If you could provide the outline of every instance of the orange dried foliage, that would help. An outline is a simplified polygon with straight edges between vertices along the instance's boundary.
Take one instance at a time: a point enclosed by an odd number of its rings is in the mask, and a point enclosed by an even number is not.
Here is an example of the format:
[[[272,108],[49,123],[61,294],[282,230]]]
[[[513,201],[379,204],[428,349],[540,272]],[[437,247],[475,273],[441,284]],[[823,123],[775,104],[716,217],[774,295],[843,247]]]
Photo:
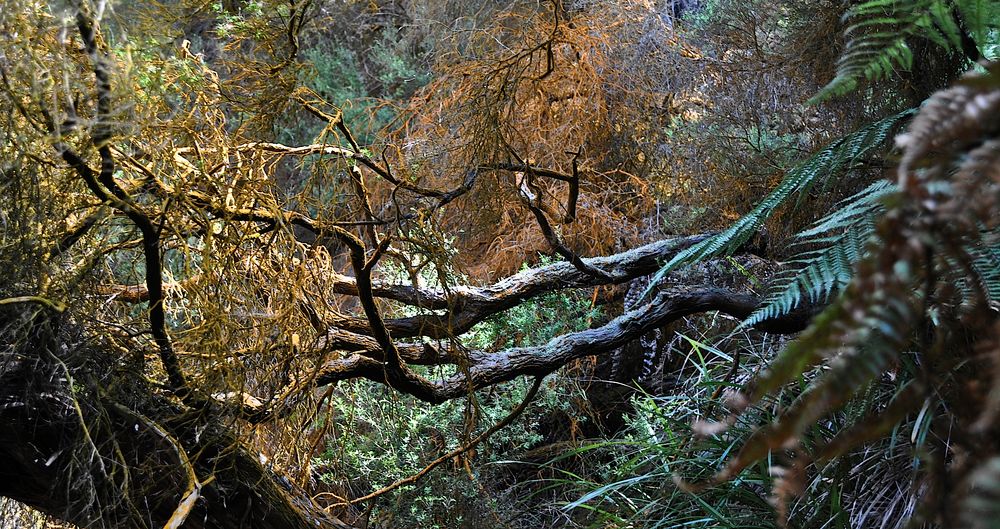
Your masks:
[[[644,174],[649,168],[648,156],[635,146],[635,138],[659,133],[647,112],[671,104],[671,97],[661,92],[645,72],[620,62],[620,51],[634,43],[643,25],[654,19],[652,6],[644,1],[591,9],[585,13],[566,14],[560,6],[543,10],[511,10],[498,17],[490,30],[454,39],[451,51],[442,55],[436,80],[419,92],[406,110],[406,118],[392,143],[404,146],[389,153],[390,162],[403,177],[428,187],[453,188],[473,168],[505,163],[525,163],[572,174],[572,159],[579,153],[580,201],[575,222],[560,225],[565,244],[583,256],[620,250],[641,238],[639,227],[652,210],[654,194]],[[475,278],[484,279],[510,273],[540,252],[551,252],[528,209],[520,203],[518,180],[524,174],[507,171],[481,171],[475,189],[439,220],[440,229],[458,234],[459,266]],[[566,212],[567,183],[536,177],[549,211]],[[693,57],[698,50],[678,42]]]

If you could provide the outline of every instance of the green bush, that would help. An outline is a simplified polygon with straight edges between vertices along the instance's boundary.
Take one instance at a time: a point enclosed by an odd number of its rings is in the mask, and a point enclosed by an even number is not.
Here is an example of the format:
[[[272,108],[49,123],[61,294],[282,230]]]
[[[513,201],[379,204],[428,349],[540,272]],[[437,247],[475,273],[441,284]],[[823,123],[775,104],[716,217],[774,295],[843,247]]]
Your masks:
[[[462,401],[450,401],[434,407],[378,385],[359,383],[342,384],[332,400],[333,423],[346,425],[344,432],[330,437],[324,454],[313,462],[326,482],[338,483],[362,477],[365,494],[416,473],[428,463],[500,421],[525,398],[531,382],[520,380],[478,392]],[[552,434],[550,425],[567,421],[582,422],[587,419],[576,404],[586,399],[582,390],[571,377],[556,374],[549,377],[530,406],[516,421],[477,447],[467,469],[458,459],[441,466],[413,486],[404,486],[387,495],[379,503],[373,516],[381,523],[394,527],[478,527],[483,517],[502,516],[489,488],[494,481],[482,475],[516,454],[535,447]],[[470,332],[465,346],[475,348],[495,348],[542,343],[565,332],[586,328],[590,319],[600,315],[583,293],[558,293],[533,300],[479,325]],[[467,426],[474,420],[476,426],[471,433]]]

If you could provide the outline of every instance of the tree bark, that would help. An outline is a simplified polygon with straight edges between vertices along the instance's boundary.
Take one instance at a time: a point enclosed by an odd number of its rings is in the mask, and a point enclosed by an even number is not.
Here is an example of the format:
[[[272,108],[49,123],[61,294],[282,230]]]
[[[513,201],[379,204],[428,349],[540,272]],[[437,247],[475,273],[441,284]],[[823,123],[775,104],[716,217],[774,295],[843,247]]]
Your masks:
[[[607,353],[650,331],[692,314],[711,311],[718,311],[744,319],[760,306],[761,300],[758,296],[715,287],[691,288],[672,288],[659,292],[650,302],[613,320],[604,326],[559,336],[542,346],[514,348],[494,353],[470,351],[467,358],[467,367],[458,374],[437,382],[434,393],[428,401],[437,403],[467,395],[470,389],[479,389],[525,376],[544,376],[575,359]],[[317,384],[329,384],[341,380],[360,377],[386,384],[385,373],[380,360],[381,351],[374,348],[328,362],[317,379]],[[817,309],[808,305],[780,318],[765,321],[758,325],[757,329],[784,334],[797,332],[805,328]]]
[[[186,470],[178,457],[177,447],[171,446],[155,428],[162,428],[185,453],[202,485],[198,498],[181,527],[188,528],[234,529],[241,528],[270,529],[341,528],[351,527],[316,507],[302,490],[295,488],[287,479],[263,466],[240,442],[231,424],[216,414],[185,412],[174,402],[143,385],[141,377],[101,361],[111,355],[68,340],[55,317],[34,316],[25,334],[24,316],[6,308],[0,315],[0,457],[0,496],[12,498],[46,514],[82,527],[162,528],[178,508],[187,488]]]
[[[131,361],[93,336],[86,340],[70,314],[51,308],[19,304],[0,306],[0,459],[0,494],[82,527],[162,527],[182,510],[183,500],[197,494],[191,510],[183,515],[183,527],[224,529],[250,527],[267,529],[349,527],[312,504],[307,494],[264,466],[238,441],[247,417],[218,405],[196,406],[145,380],[140,350]],[[718,311],[741,318],[750,314],[762,302],[758,296],[709,285],[669,285],[656,292],[650,301],[600,327],[560,336],[543,345],[497,351],[458,351],[421,344],[397,343],[396,352],[403,362],[429,365],[461,362],[466,367],[453,377],[429,382],[431,391],[418,397],[433,403],[463,397],[471,391],[525,376],[543,377],[574,359],[609,352],[647,332],[695,312]],[[447,300],[443,292],[382,286],[376,294],[426,308],[443,307],[462,314],[467,325],[545,293],[567,288],[589,287],[609,280],[587,275],[566,262],[525,271],[490,286],[453,288]],[[320,385],[358,377],[387,384],[383,344],[372,337],[333,327],[324,348],[345,350],[345,356],[328,362],[313,380]],[[587,260],[605,271],[612,282],[623,282],[655,270],[662,259],[699,240],[701,236],[656,242],[623,254]],[[785,334],[805,328],[817,308],[805,307],[779,319],[763,322],[758,328]],[[353,280],[344,278],[336,288],[358,296]]]

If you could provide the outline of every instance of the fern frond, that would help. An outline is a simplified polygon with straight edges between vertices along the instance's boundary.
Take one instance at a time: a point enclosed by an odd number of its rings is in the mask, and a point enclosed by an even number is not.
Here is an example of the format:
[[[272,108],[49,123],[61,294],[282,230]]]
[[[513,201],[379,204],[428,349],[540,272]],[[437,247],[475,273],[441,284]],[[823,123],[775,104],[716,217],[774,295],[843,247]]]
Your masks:
[[[958,289],[962,299],[980,299],[995,306],[1000,304],[1000,247],[983,244],[971,244],[961,247],[962,255],[958,257],[952,256],[946,256],[945,261],[949,278],[953,281]],[[995,237],[1000,233],[994,232],[983,235],[983,239]]]
[[[843,322],[852,318],[851,311],[844,311],[845,304],[834,305],[797,340],[786,347],[779,357],[755,383],[747,404],[758,402],[765,395],[789,382],[824,358],[830,358],[828,368],[795,402],[780,418],[771,425],[757,430],[714,479],[718,482],[729,480],[751,464],[764,457],[774,450],[796,443],[803,431],[833,409],[839,408],[895,360],[916,320],[914,307],[908,303],[892,303],[884,305],[853,306],[853,310],[862,313],[863,326],[850,330],[844,329]],[[868,293],[855,292],[863,299]]]
[[[801,234],[831,245],[824,251],[804,254],[802,266],[767,310],[782,310],[808,296],[829,295],[829,286],[845,279],[838,275],[848,257],[843,247],[853,247],[859,257],[853,275],[841,294],[738,395],[731,398],[729,424],[735,424],[742,412],[795,381],[807,377],[806,389],[778,419],[759,428],[711,482],[719,484],[778,450],[798,449],[815,441],[806,432],[825,416],[835,412],[893,365],[899,366],[891,380],[901,373],[914,376],[914,385],[873,421],[837,436],[829,445],[819,444],[821,458],[834,457],[871,438],[867,434],[885,434],[923,402],[912,440],[916,451],[933,435],[955,443],[944,452],[966,453],[969,457],[934,468],[932,498],[940,504],[961,500],[959,516],[946,517],[942,508],[935,515],[973,527],[999,527],[1000,506],[1000,458],[994,445],[983,441],[995,438],[1000,406],[1000,317],[986,304],[1000,292],[1000,99],[1000,63],[990,64],[930,98],[898,143],[903,150],[896,193],[863,246],[847,239],[866,230],[864,195]],[[862,6],[890,6],[894,12],[909,1],[879,0]],[[923,420],[937,408],[953,415],[947,421]],[[983,369],[993,360],[992,386],[983,385]],[[798,456],[790,473],[805,474]],[[977,407],[981,411],[974,425],[965,421]],[[937,22],[940,35],[946,36],[951,29]],[[779,481],[774,488],[780,494],[790,489]],[[815,262],[833,263],[822,270]],[[977,467],[975,458],[990,458]]]
[[[871,124],[835,141],[788,172],[782,182],[751,211],[742,217],[727,229],[679,253],[658,271],[651,281],[644,296],[668,273],[684,265],[725,254],[730,254],[744,244],[773,213],[776,209],[787,202],[792,196],[805,194],[817,183],[823,185],[852,167],[882,145],[899,123],[916,111],[911,109],[896,114]]]
[[[814,248],[797,254],[788,262],[788,268],[771,280],[767,295],[762,305],[743,322],[743,326],[752,326],[766,320],[787,314],[806,301],[813,303],[826,301],[832,292],[845,286],[851,279],[854,265],[864,254],[865,244],[874,231],[875,219],[884,209],[882,199],[896,191],[896,187],[883,179],[838,204],[830,214],[816,222],[813,227],[798,234],[794,243],[798,246],[808,246]]]
[[[967,496],[964,500],[962,510],[963,526],[972,529],[995,529],[1000,519],[1000,456],[995,456],[988,460],[972,473],[970,477]]]
[[[987,43],[991,26],[995,26],[1000,16],[1000,3],[995,0],[953,0],[963,18],[964,25],[967,30],[980,49],[981,55],[984,48],[983,44]]]
[[[926,398],[926,385],[916,380],[910,380],[899,389],[885,408],[871,411],[868,415],[856,421],[854,425],[847,429],[838,433],[835,437],[817,449],[816,460],[823,463],[831,461],[858,446],[887,436],[909,415],[917,410]]]
[[[881,217],[850,282],[841,295],[748,386],[746,393],[731,401],[736,415],[822,363],[806,390],[777,421],[758,430],[714,480],[724,481],[777,448],[799,445],[804,431],[826,414],[843,406],[848,399],[900,358],[900,352],[922,343],[917,360],[927,365],[939,358],[955,365],[968,361],[969,388],[979,384],[975,361],[998,357],[1000,324],[994,311],[985,310],[983,291],[992,297],[1000,283],[1000,250],[997,214],[1000,188],[995,167],[1000,157],[999,128],[1000,66],[988,65],[988,74],[968,75],[960,86],[934,95],[900,142],[910,169],[901,168],[901,174],[910,176],[911,186],[901,181],[897,200],[887,201],[887,212]],[[965,510],[976,514],[972,522],[990,521],[986,526],[995,526],[1000,488],[1000,464],[994,459],[969,479]],[[1000,393],[995,374],[988,404],[970,432],[980,436],[994,430]],[[944,376],[923,375],[928,397],[945,394],[941,385],[959,375],[956,367]],[[826,229],[851,225],[835,215],[807,233],[823,236]],[[941,340],[931,344],[914,339],[930,321]],[[953,285],[985,285],[955,304]],[[839,452],[864,437],[844,437],[835,448]],[[973,351],[964,337],[981,336]],[[898,418],[916,401],[901,402]],[[950,307],[970,307],[968,314],[953,313]],[[961,405],[982,399],[982,393],[973,399],[952,401]],[[968,471],[960,465],[955,468],[960,476]]]
[[[973,259],[972,266],[977,275],[977,279],[981,288],[992,302],[996,304],[1000,303],[1000,247],[994,246],[988,247],[975,248],[971,251]]]
[[[967,148],[980,142],[1000,129],[996,117],[1000,110],[1000,90],[989,90],[1000,85],[1000,63],[993,63],[988,66],[988,75],[975,75],[967,76],[954,86],[936,93],[929,98],[911,124],[909,130],[897,138],[896,144],[904,150],[899,170],[900,181],[905,183],[905,177],[914,167],[915,163],[933,153],[938,156],[949,155],[962,152]],[[988,143],[983,146],[987,151],[974,151],[967,166],[969,172],[991,168],[996,148]]]
[[[847,39],[846,47],[838,61],[836,77],[807,102],[813,104],[853,91],[861,79],[879,80],[898,67],[906,71],[912,67],[913,55],[907,43],[907,37],[918,36],[925,37],[945,49],[961,49],[961,32],[952,14],[952,3],[947,0],[873,0],[854,6],[845,15],[848,25],[844,32]],[[971,10],[971,15],[978,15],[979,11]]]

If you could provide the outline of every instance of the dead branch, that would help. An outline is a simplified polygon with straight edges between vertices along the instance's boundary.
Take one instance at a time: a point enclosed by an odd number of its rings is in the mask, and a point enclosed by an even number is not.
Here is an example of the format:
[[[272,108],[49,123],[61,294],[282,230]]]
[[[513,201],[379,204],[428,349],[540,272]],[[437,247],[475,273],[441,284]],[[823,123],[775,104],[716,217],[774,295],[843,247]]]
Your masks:
[[[434,404],[465,396],[472,389],[479,389],[525,376],[543,376],[578,358],[606,353],[650,331],[688,315],[711,311],[718,311],[740,318],[750,315],[761,303],[761,299],[754,295],[713,287],[694,288],[684,287],[665,290],[658,293],[652,301],[611,321],[602,327],[562,335],[541,346],[514,348],[491,354],[480,352],[474,355],[467,369],[442,380],[431,382],[431,388],[423,387],[413,395]],[[317,379],[318,384],[328,384],[352,378],[364,378],[381,383],[389,383],[383,363],[368,356],[353,354],[344,358],[328,362]],[[815,307],[808,307],[778,319],[764,322],[757,328],[774,332],[789,333],[799,331],[807,325],[815,311]]]

